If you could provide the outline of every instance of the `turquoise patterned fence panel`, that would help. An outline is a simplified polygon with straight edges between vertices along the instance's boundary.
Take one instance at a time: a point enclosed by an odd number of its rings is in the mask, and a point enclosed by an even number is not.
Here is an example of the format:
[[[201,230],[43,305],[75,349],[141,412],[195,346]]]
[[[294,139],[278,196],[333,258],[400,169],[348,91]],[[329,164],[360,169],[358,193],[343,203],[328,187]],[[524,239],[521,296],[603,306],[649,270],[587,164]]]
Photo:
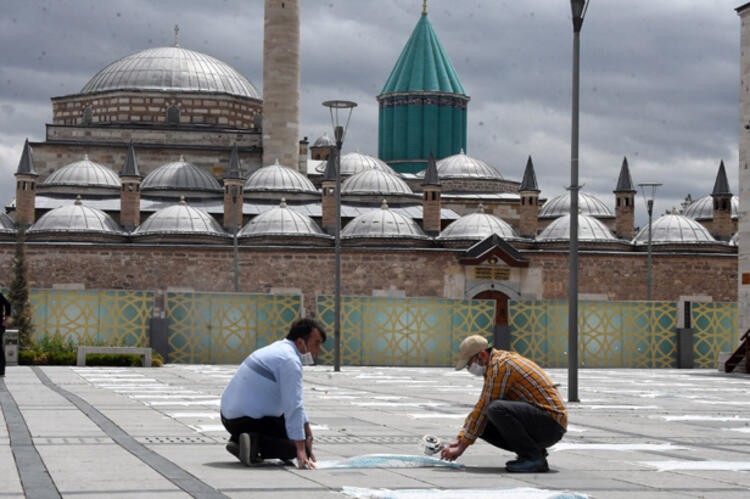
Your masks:
[[[674,367],[676,363],[676,304],[671,302],[606,302],[580,301],[578,309],[578,353],[579,365],[583,367]],[[568,355],[568,305],[566,301],[510,301],[509,306],[509,323],[511,327],[511,348],[545,367],[566,367]]]
[[[341,306],[341,364],[346,365],[429,366],[448,366],[456,362],[458,345],[463,338],[471,334],[481,334],[491,339],[494,326],[494,300],[456,300],[424,298],[342,297]],[[317,362],[324,364],[334,364],[334,299],[329,296],[320,296],[317,300],[317,315],[329,333],[329,339],[324,346]]]
[[[121,346],[147,346],[149,342],[149,320],[153,313],[154,293],[145,291],[109,290],[79,290],[31,289],[29,297],[32,309],[32,320],[34,327],[34,339],[38,340],[45,335],[58,337],[76,344],[99,344]]]
[[[267,295],[253,294],[168,292],[165,298],[165,313],[168,320],[168,362],[180,363],[236,364],[242,361],[250,352],[286,336],[290,325],[301,314],[302,300],[298,295]]]
[[[694,367],[715,368],[717,364],[719,352],[731,352],[738,346],[737,304],[721,302],[701,303],[692,302],[691,307],[691,324],[694,330]]]

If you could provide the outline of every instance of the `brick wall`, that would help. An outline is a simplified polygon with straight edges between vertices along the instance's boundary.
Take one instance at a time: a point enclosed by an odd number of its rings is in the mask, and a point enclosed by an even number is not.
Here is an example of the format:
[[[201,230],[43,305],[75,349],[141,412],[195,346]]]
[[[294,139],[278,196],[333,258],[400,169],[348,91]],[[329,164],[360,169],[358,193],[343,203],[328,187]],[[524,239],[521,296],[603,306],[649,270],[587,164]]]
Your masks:
[[[61,284],[81,283],[87,288],[124,289],[147,289],[188,288],[198,291],[233,291],[232,247],[110,245],[97,247],[85,245],[29,244],[27,251],[31,287],[49,288]],[[457,253],[415,249],[405,251],[391,250],[357,249],[344,247],[342,258],[343,295],[371,296],[375,290],[404,290],[404,296],[461,298],[459,285],[457,296],[448,296],[451,283],[461,282],[465,268],[456,262]],[[299,288],[304,295],[306,308],[311,312],[315,295],[333,293],[334,269],[332,248],[240,247],[240,291],[268,293],[274,288]],[[737,259],[735,254],[654,254],[654,299],[659,300],[676,300],[683,295],[708,295],[715,301],[735,301],[737,297]],[[640,300],[646,297],[646,253],[584,253],[579,256],[579,293],[605,295],[611,300]],[[543,253],[527,253],[531,269],[541,270],[541,299],[567,299],[568,253],[547,251]],[[8,283],[12,274],[13,242],[0,243],[0,271]]]

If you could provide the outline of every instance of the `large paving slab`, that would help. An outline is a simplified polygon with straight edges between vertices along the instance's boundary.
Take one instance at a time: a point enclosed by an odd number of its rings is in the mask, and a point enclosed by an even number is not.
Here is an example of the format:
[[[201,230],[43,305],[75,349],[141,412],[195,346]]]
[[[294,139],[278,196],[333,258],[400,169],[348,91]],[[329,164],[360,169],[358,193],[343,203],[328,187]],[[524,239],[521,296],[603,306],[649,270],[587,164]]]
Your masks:
[[[515,456],[481,442],[469,448],[454,467],[426,465],[419,441],[424,433],[452,439],[481,391],[481,380],[463,372],[434,368],[343,367],[340,373],[320,366],[305,369],[305,401],[314,428],[317,459],[326,466],[352,462],[351,458],[378,454],[391,457],[388,467],[376,467],[377,457],[367,457],[365,467],[300,470],[273,461],[248,470],[223,449],[227,436],[218,418],[219,396],[236,366],[170,365],[160,368],[10,367],[0,382],[3,423],[0,428],[0,497],[253,497],[480,497],[552,497],[567,491],[569,497],[625,498],[750,497],[750,377],[702,370],[579,370],[579,402],[569,403],[570,431],[550,452],[550,474],[508,475],[503,464]],[[549,370],[565,397],[568,370]]]

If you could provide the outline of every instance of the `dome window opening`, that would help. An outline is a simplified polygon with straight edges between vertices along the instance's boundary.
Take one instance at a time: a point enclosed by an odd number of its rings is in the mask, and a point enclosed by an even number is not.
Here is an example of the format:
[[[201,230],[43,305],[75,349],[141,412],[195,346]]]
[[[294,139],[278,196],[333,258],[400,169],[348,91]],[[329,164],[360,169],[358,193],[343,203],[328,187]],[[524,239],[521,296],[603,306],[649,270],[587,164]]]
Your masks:
[[[179,125],[180,123],[181,112],[179,106],[173,104],[173,105],[169,106],[166,112],[166,119],[168,124],[173,125]]]
[[[92,108],[89,104],[83,109],[82,114],[82,124],[85,125],[91,125],[93,121],[93,113]]]

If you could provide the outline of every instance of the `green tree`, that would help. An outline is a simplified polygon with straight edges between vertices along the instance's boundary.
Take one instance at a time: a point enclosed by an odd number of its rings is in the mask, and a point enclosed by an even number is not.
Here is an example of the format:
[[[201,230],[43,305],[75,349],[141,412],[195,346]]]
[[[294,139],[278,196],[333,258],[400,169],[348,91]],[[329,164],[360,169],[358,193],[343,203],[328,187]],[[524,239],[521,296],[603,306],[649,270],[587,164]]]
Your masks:
[[[25,251],[25,227],[19,227],[17,231],[15,249],[15,254],[13,262],[13,278],[9,292],[9,299],[12,309],[12,326],[19,330],[19,350],[30,348],[32,343],[33,327],[31,306],[29,300],[29,290],[27,278],[27,265]]]

